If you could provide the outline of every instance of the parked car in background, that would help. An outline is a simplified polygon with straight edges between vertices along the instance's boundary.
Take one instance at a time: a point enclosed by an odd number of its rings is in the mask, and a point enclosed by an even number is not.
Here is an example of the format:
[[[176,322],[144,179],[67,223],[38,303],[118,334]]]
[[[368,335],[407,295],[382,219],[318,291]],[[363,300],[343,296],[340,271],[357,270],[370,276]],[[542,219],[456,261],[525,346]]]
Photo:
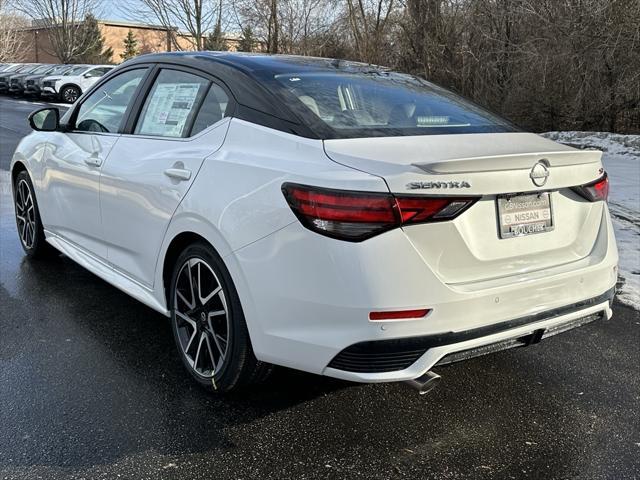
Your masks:
[[[24,95],[40,96],[42,87],[42,81],[45,77],[53,75],[62,75],[73,68],[74,68],[74,65],[62,64],[60,65],[53,65],[48,67],[44,72],[34,73],[26,76],[24,79]]]
[[[55,68],[55,65],[51,64],[43,64],[37,65],[34,68],[27,72],[21,73],[17,73],[9,77],[9,84],[8,93],[15,95],[23,95],[25,88],[25,84],[26,78],[30,76],[39,74],[43,74]]]
[[[18,64],[16,68],[10,68],[1,73],[0,74],[0,93],[4,93],[8,92],[9,88],[9,84],[11,76],[22,73],[29,73],[39,66],[36,64]]]
[[[0,64],[0,73],[11,71],[12,71],[20,67],[23,64],[13,63],[3,63],[5,64]]]
[[[80,96],[83,92],[96,83],[99,78],[114,68],[114,65],[84,65],[76,68],[57,78],[53,77],[48,77],[43,80],[43,85],[41,95],[57,98],[68,103],[74,103]]]

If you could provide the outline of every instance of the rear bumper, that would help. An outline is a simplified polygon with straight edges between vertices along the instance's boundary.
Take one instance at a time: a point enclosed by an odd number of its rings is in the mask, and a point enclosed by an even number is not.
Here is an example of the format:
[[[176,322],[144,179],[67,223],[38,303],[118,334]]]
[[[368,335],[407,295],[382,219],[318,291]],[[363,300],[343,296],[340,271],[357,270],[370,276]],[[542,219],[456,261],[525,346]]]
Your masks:
[[[472,330],[409,338],[368,342],[352,345],[338,354],[331,362],[325,371],[326,375],[361,382],[376,382],[387,381],[384,374],[389,372],[393,380],[406,380],[418,377],[437,365],[443,365],[507,349],[531,345],[549,337],[598,320],[611,318],[612,312],[610,307],[616,291],[612,288],[599,296],[552,310],[504,322],[496,323]]]
[[[360,243],[340,242],[312,233],[296,222],[225,257],[241,299],[255,354],[260,360],[306,371],[361,382],[388,382],[417,378],[447,356],[515,339],[514,345],[529,341],[523,338],[538,331],[580,325],[573,321],[595,315],[611,317],[610,297],[617,280],[618,256],[609,215],[604,208],[600,234],[591,255],[578,261],[535,272],[526,272],[501,279],[462,285],[445,284],[433,271],[400,228]],[[350,368],[336,361],[340,354],[363,343],[384,345],[379,352],[390,355],[393,347],[407,342],[412,348],[399,350],[403,361],[391,364],[384,372]],[[368,320],[371,311],[431,309],[425,318],[379,322]]]

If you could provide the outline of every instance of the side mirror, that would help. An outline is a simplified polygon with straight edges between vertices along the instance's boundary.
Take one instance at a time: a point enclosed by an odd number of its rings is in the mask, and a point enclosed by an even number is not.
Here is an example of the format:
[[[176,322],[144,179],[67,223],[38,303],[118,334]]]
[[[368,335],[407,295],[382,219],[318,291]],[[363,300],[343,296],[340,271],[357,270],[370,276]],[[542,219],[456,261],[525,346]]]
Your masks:
[[[91,76],[91,74],[90,73],[87,73],[83,74],[83,77],[86,78],[90,78]]]
[[[30,114],[28,118],[31,129],[38,131],[55,131],[59,129],[60,125],[60,116],[59,109],[54,107],[55,108],[46,108],[38,110]]]

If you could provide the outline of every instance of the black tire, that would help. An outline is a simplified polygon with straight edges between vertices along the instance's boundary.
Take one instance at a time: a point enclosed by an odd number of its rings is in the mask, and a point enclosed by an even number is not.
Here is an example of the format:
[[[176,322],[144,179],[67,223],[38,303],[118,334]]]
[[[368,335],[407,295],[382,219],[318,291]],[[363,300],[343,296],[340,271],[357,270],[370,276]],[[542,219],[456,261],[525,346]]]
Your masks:
[[[81,93],[80,89],[77,87],[72,85],[68,85],[63,87],[60,92],[60,96],[61,100],[67,103],[73,104],[80,97]]]
[[[46,242],[34,188],[30,178],[27,172],[23,170],[17,175],[13,186],[14,200],[14,208],[16,219],[16,224],[21,245],[27,256],[34,258],[44,258],[58,255],[56,250]]]
[[[271,371],[272,365],[257,360],[253,352],[241,304],[235,287],[228,271],[219,255],[207,243],[199,242],[187,247],[177,259],[172,275],[168,297],[172,328],[177,349],[184,366],[193,378],[203,387],[216,392],[228,392],[265,380]],[[200,301],[204,295],[205,302]]]

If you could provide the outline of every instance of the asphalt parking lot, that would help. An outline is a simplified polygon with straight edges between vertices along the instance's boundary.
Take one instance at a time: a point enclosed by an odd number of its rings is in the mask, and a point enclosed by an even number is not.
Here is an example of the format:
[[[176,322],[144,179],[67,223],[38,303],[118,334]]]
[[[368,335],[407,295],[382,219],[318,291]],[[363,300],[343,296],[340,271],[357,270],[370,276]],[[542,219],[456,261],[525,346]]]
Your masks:
[[[45,262],[26,260],[18,243],[6,173],[15,144],[29,131],[25,116],[40,105],[0,97],[0,398],[0,479],[195,478],[242,479],[390,479],[395,478],[640,479],[640,312],[616,302],[613,319],[566,333],[525,349],[512,350],[437,369],[443,378],[439,388],[422,397],[402,384],[358,385],[282,369],[265,385],[230,396],[213,396],[194,385],[187,377],[174,350],[169,322],[64,257]]]

